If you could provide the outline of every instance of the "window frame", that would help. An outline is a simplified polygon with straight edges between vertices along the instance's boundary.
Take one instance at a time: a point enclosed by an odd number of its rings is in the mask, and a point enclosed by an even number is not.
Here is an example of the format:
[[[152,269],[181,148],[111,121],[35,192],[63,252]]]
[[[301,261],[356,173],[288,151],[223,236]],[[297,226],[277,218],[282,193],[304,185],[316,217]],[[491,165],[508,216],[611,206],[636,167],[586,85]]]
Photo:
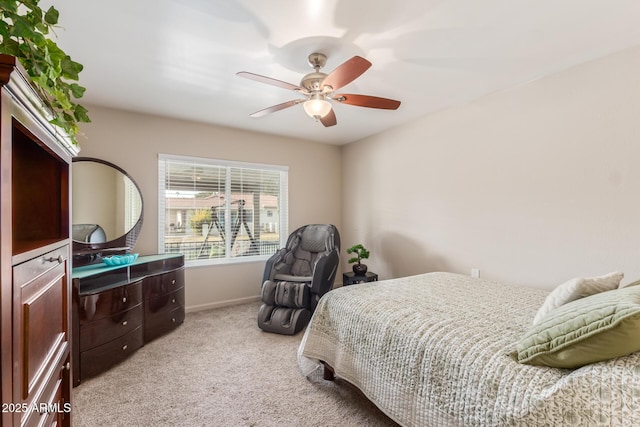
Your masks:
[[[276,250],[285,246],[289,235],[288,212],[288,166],[257,163],[200,157],[158,153],[158,253],[165,253],[166,199],[166,163],[172,161],[212,167],[226,168],[226,183],[224,193],[226,199],[230,200],[231,189],[230,174],[232,168],[280,173],[279,204],[280,215],[278,219],[279,229],[279,244]],[[272,254],[256,255],[214,258],[190,260],[185,259],[185,266],[190,267],[224,265],[251,262],[263,262],[270,258]],[[225,216],[230,213],[230,205],[228,202],[225,206]],[[230,221],[225,221],[225,231],[230,231]]]

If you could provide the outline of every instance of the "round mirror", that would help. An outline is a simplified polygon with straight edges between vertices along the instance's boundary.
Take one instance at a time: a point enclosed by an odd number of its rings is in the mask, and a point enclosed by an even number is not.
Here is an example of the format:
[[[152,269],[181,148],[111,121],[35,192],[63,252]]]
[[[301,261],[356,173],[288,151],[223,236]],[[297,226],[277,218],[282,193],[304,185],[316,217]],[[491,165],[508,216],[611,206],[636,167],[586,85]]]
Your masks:
[[[137,185],[124,170],[113,164],[99,159],[83,157],[73,158],[72,173],[72,238],[74,242],[74,249],[78,250],[105,249],[115,249],[125,250],[132,249],[142,224],[143,203],[141,193]]]

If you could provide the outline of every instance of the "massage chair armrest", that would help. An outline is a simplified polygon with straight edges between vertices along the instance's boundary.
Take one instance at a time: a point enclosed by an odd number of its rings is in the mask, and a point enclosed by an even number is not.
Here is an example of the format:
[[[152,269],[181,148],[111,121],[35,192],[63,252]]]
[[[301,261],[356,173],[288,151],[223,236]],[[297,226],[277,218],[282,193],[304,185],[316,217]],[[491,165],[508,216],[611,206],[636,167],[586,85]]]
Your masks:
[[[263,275],[263,283],[268,280],[272,280],[277,272],[276,270],[278,266],[278,264],[282,264],[285,256],[287,252],[288,252],[286,248],[282,248],[272,255],[266,262],[266,263]]]
[[[337,250],[333,250],[325,255],[318,258],[314,267],[313,277],[311,285],[311,293],[322,296],[332,288],[334,282],[339,261],[339,258]]]

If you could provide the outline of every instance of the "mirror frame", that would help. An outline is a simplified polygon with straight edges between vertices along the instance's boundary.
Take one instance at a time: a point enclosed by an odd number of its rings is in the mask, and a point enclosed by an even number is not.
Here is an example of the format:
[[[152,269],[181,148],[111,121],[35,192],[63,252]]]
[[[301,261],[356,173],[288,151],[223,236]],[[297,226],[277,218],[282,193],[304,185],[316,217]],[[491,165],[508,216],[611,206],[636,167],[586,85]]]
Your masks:
[[[88,157],[74,157],[71,162],[93,162],[105,165],[115,169],[127,177],[133,184],[139,193],[141,200],[141,207],[139,219],[133,227],[127,232],[121,236],[109,241],[101,243],[86,243],[75,240],[72,240],[73,248],[74,261],[80,261],[77,265],[82,264],[80,258],[86,257],[91,258],[95,258],[92,256],[101,252],[118,253],[126,253],[131,251],[135,245],[142,227],[144,212],[144,201],[140,187],[124,169],[108,161],[96,158]],[[85,263],[91,263],[93,260],[89,260]],[[73,171],[70,178],[73,180]],[[74,216],[72,212],[71,218]]]

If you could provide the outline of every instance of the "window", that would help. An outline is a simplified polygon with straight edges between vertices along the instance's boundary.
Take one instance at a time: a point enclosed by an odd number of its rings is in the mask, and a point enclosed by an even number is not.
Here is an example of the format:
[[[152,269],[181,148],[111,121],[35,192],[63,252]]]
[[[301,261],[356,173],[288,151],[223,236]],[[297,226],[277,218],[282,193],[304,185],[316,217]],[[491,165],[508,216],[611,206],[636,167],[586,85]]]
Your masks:
[[[183,253],[188,265],[200,265],[266,259],[286,244],[288,234],[287,195],[288,171],[287,167],[159,154],[159,253]]]
[[[124,206],[124,230],[131,230],[136,224],[140,217],[140,214],[142,210],[142,200],[140,196],[140,193],[135,184],[126,176],[124,178],[124,193],[125,197]]]

